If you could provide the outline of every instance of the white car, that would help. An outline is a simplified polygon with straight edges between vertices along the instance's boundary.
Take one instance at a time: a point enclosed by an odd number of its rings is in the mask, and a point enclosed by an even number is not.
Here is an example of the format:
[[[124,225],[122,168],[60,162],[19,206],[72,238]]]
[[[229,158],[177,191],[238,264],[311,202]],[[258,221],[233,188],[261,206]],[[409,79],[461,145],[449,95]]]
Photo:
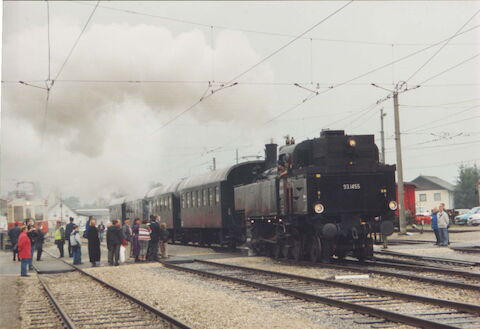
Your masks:
[[[480,213],[475,213],[477,214],[472,214],[472,215],[468,217],[467,221],[467,225],[472,226],[476,226],[480,225]]]

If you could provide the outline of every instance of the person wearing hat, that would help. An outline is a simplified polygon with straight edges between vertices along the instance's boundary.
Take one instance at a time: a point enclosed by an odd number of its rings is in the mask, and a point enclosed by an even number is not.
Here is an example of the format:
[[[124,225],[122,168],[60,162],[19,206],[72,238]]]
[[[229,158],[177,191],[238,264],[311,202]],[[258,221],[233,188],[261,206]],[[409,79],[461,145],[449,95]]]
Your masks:
[[[65,234],[65,230],[62,226],[61,220],[56,222],[56,227],[54,235],[54,241],[58,249],[60,254],[60,258],[63,258],[64,256],[64,250]]]

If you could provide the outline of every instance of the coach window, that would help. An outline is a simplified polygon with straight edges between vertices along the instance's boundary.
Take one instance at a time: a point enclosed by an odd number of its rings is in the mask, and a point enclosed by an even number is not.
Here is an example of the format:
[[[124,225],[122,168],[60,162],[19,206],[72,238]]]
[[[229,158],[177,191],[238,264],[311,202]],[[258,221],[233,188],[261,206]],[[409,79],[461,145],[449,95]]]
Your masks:
[[[182,208],[185,208],[185,196],[183,193],[181,196],[181,200]]]
[[[219,191],[219,187],[217,186],[215,186],[215,202],[218,203],[219,203],[220,197]]]
[[[207,189],[204,189],[203,192],[203,205],[206,206],[207,206],[208,198],[207,192],[208,193]]]
[[[171,194],[168,198],[168,209],[171,210],[172,208],[172,198]]]
[[[198,207],[197,200],[197,193],[194,191],[192,192],[193,196],[192,195],[193,203],[193,207],[196,208]]]
[[[203,202],[202,195],[202,191],[200,190],[197,191],[198,203],[198,207],[201,207]]]
[[[209,199],[209,206],[210,206],[214,205],[213,200],[213,189],[211,188],[208,189]]]

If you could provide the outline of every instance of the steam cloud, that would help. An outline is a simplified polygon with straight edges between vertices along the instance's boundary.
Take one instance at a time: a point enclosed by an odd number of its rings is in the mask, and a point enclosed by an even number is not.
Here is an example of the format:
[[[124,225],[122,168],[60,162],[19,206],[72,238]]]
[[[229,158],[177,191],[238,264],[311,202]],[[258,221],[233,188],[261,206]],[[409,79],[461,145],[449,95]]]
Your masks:
[[[211,80],[226,81],[260,59],[243,34],[236,32],[222,32],[217,35],[213,52],[209,41],[199,29],[175,36],[168,30],[159,26],[116,24],[104,25],[94,24],[86,31],[58,80],[125,80],[146,81],[150,80],[197,81]],[[90,157],[97,157],[104,153],[105,141],[111,132],[111,123],[126,110],[127,106],[146,106],[154,113],[159,125],[198,100],[206,89],[207,84],[113,83],[102,83],[57,81],[51,91],[46,126],[45,138],[62,142],[67,150],[80,153]],[[270,98],[268,89],[247,85],[240,85],[218,93],[201,104],[190,114],[199,122],[216,121],[228,121],[251,124],[267,117]],[[4,46],[4,80],[42,80],[47,77],[46,27],[39,27],[25,30],[9,38]],[[40,89],[19,85],[8,85],[4,90],[4,110],[7,115],[28,122],[40,137],[44,124],[44,108],[46,93]],[[52,33],[52,79],[58,71],[80,30],[68,25],[58,26]],[[260,66],[246,78],[257,81],[270,81],[274,78],[268,66]],[[241,107],[233,105],[241,102]],[[43,86],[40,81],[36,85]],[[214,64],[212,69],[212,55]]]

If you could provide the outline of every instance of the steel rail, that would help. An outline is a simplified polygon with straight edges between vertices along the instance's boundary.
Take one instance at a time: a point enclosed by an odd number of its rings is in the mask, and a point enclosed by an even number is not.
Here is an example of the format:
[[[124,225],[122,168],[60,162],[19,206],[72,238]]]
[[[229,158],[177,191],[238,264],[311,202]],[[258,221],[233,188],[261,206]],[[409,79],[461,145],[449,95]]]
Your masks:
[[[451,247],[449,248],[455,251],[463,252],[474,253],[480,253],[480,247],[476,246],[472,246],[474,247]]]
[[[374,251],[374,254],[386,255],[390,256],[408,258],[421,260],[439,263],[449,263],[456,264],[462,266],[480,266],[480,262],[476,262],[464,261],[454,259],[434,257],[413,255],[402,253],[389,251]]]
[[[399,298],[411,301],[414,301],[431,304],[444,307],[455,307],[456,309],[471,313],[480,315],[480,306],[470,304],[462,303],[439,299],[409,294],[393,291],[376,288],[366,287],[348,283],[315,278],[286,273],[272,271],[252,268],[235,265],[225,264],[202,260],[195,260],[195,262],[222,267],[226,267],[241,270],[279,276],[304,281],[312,282],[342,288],[366,292],[377,295],[393,297]]]
[[[336,269],[345,270],[363,273],[369,273],[376,274],[413,280],[452,287],[471,290],[480,290],[480,286],[462,282],[446,280],[418,275],[414,274],[409,274],[396,272],[392,272],[387,270],[375,269],[363,267],[355,266],[331,264],[323,264],[319,265],[310,263],[309,265],[312,266]],[[387,266],[396,267],[402,269],[409,270],[407,267],[407,269],[402,267],[403,264],[386,264],[383,266]],[[423,271],[428,272],[429,270],[427,268],[423,269],[411,268],[410,270],[415,271]],[[372,265],[366,263],[366,266],[379,266],[378,264],[372,263]]]
[[[60,316],[63,322],[68,329],[76,329],[76,327],[71,319],[61,306],[60,304],[49,288],[48,286],[40,276],[38,276],[38,278],[40,282],[48,297],[52,303],[56,311]]]
[[[457,327],[452,326],[418,318],[371,307],[347,302],[326,297],[314,295],[293,290],[252,281],[209,272],[185,267],[163,262],[164,267],[218,279],[225,281],[229,281],[245,285],[264,290],[272,291],[296,298],[311,302],[320,303],[351,310],[356,312],[386,319],[393,322],[402,323],[419,327],[431,329],[452,329]],[[225,264],[211,263],[221,266]],[[229,265],[228,267],[237,268],[233,265]],[[262,270],[251,269],[254,271],[264,271]],[[250,268],[243,268],[249,271]],[[277,275],[277,272],[270,272]],[[237,267],[241,269],[243,267]]]
[[[143,308],[158,316],[170,324],[180,329],[192,329],[192,328],[176,319],[175,319],[142,301],[121,290],[98,278],[93,275],[86,272],[77,266],[71,264],[66,261],[54,256],[46,250],[46,253],[60,261],[61,261],[70,266],[80,273],[98,282],[102,285],[124,297]]]

